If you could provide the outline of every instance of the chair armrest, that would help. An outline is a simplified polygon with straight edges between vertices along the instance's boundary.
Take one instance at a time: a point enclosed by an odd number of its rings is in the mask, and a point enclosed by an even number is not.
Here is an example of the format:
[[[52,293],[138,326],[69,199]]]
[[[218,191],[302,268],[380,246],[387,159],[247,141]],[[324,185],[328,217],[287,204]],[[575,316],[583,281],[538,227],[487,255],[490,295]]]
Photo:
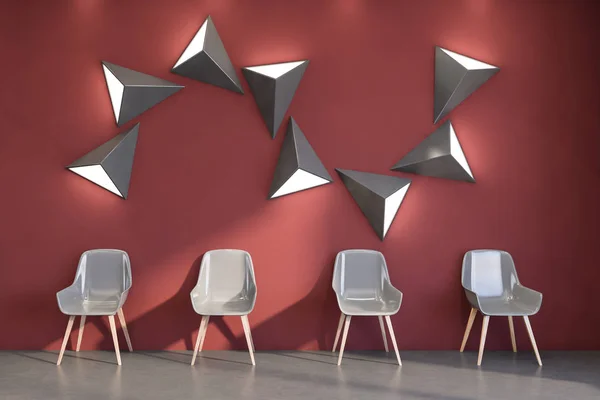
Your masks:
[[[250,285],[248,292],[248,297],[252,299],[254,304],[256,298],[257,290],[256,285]]]
[[[72,285],[56,293],[58,301],[75,296],[80,297],[80,295],[79,291],[76,287]]]
[[[468,289],[464,288],[466,296],[468,300],[472,307],[481,310],[481,306],[477,293],[474,292]]]
[[[403,297],[403,293],[399,290],[393,286],[391,284],[389,281],[385,280],[384,282],[383,289],[383,294],[386,299],[388,299],[392,300],[401,304],[402,299]]]
[[[518,284],[513,287],[513,294],[515,298],[517,298],[530,306],[537,311],[541,305],[543,296],[542,293],[536,291]]]
[[[72,285],[56,293],[57,300],[60,311],[64,313],[63,305],[68,304],[68,303],[81,298],[81,294],[77,288],[73,285]]]
[[[190,298],[191,296],[192,301],[194,301],[194,299],[202,295],[202,287],[201,289],[200,285],[196,285],[192,290],[190,293]]]
[[[119,300],[118,309],[120,309],[124,304],[128,296],[129,288],[128,288],[122,292],[119,296]]]

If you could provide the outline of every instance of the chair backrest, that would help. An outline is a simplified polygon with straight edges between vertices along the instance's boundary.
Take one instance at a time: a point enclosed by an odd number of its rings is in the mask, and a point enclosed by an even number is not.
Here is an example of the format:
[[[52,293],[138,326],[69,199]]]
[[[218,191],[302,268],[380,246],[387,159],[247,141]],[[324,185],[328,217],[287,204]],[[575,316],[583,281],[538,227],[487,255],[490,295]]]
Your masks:
[[[76,285],[80,288],[85,299],[89,301],[102,301],[119,295],[131,286],[131,269],[129,257],[127,253],[121,250],[101,249],[97,250],[90,250],[83,253],[80,259],[75,280]]]
[[[333,280],[332,285],[335,292],[344,299],[379,299],[382,293],[384,281],[389,281],[389,277],[386,263],[383,254],[379,252],[371,250],[345,250],[338,253],[335,263]]]
[[[496,250],[473,250],[466,253],[463,260],[462,273],[462,283],[463,287],[478,294],[481,297],[503,297],[510,296],[514,285],[519,283],[514,262],[510,254],[504,251]]]
[[[202,259],[199,277],[198,284],[202,289],[207,298],[214,301],[228,301],[233,299],[248,298],[250,293],[256,293],[256,285],[252,260],[249,253],[242,250],[223,249],[221,250],[214,250],[206,252]]]

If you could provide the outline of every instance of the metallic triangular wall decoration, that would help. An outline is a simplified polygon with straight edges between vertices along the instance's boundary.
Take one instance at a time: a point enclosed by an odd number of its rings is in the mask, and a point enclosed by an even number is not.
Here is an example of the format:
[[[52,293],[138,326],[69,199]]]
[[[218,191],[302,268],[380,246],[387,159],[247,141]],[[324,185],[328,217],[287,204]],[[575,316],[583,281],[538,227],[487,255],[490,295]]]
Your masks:
[[[123,198],[127,198],[139,128],[139,122],[131,129],[118,135],[67,166],[66,168],[88,180]]]
[[[428,176],[471,182],[475,183],[475,180],[459,142],[451,122],[448,120],[426,138],[391,168],[392,170],[413,173]]]
[[[242,94],[244,93],[238,77],[212,20],[210,16],[208,17],[182,54],[174,66],[171,71],[180,75],[230,90]]]
[[[436,123],[445,116],[476,90],[485,82],[499,71],[499,68],[442,48],[436,46],[435,55],[435,78],[434,101],[434,123]]]
[[[268,198],[271,199],[304,190],[319,186],[332,182],[332,179],[295,121],[292,117],[290,117],[285,138],[284,139]]]
[[[394,219],[411,183],[410,179],[350,170],[336,169],[346,187],[381,240],[383,241]]]
[[[254,97],[272,138],[274,138],[281,124],[309,62],[308,60],[299,61],[248,67],[243,68],[242,71],[250,87]]]
[[[117,125],[121,126],[144,112],[178,91],[184,87],[171,82],[117,65],[102,61],[103,69]]]

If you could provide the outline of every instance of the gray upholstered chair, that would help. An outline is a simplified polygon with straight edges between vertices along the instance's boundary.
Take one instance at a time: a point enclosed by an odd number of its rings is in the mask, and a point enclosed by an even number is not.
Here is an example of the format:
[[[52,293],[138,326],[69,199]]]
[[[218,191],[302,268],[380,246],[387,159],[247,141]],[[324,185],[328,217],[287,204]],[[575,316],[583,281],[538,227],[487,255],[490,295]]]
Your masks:
[[[341,313],[332,352],[335,352],[343,325],[344,327],[338,360],[338,365],[341,364],[345,345],[352,316],[378,316],[386,352],[389,352],[383,319],[385,317],[397,358],[398,364],[401,365],[401,361],[390,317],[398,312],[403,296],[401,292],[391,285],[386,263],[384,256],[380,252],[369,250],[346,250],[338,253],[335,262],[334,273],[332,285],[336,295]]]
[[[483,321],[477,365],[481,364],[490,316],[507,316],[509,325],[513,352],[517,351],[513,320],[513,316],[522,316],[524,320],[538,363],[541,367],[542,364],[532,329],[528,317],[535,314],[539,311],[542,301],[542,294],[521,285],[517,275],[514,262],[510,254],[504,251],[494,250],[473,250],[466,253],[463,260],[462,273],[462,283],[468,300],[472,307],[461,346],[460,351],[463,352],[476,315],[479,310],[483,315]]]
[[[114,316],[118,315],[126,340],[129,351],[133,351],[122,308],[125,302],[132,283],[130,261],[127,253],[120,250],[99,249],[87,251],[83,253],[80,259],[73,284],[57,293],[58,306],[63,314],[70,315],[59,355],[57,366],[61,363],[75,317],[80,315],[80,323],[76,351],[79,351],[83,335],[85,323],[87,316],[108,316],[116,353],[117,363],[121,366],[121,361],[117,334]]]
[[[255,365],[254,352],[254,347],[247,315],[253,310],[255,304],[257,291],[252,260],[248,252],[241,250],[214,250],[206,253],[202,258],[199,276],[197,284],[191,293],[191,300],[195,312],[203,316],[201,322],[195,346],[191,365],[195,364],[196,356],[202,349],[210,316],[240,316],[244,330],[252,365]]]

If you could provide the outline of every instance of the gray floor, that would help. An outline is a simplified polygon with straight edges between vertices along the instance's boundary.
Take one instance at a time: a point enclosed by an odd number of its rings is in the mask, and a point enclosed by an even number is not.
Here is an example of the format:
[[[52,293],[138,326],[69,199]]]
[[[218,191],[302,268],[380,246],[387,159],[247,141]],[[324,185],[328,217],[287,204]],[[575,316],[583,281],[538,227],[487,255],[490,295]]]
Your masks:
[[[252,367],[246,352],[203,352],[194,367],[190,367],[191,352],[122,352],[123,366],[118,367],[112,352],[67,352],[61,367],[56,367],[56,352],[0,352],[0,400],[103,399],[239,399],[371,399],[418,400],[447,399],[451,400],[490,399],[600,399],[600,352],[542,352],[544,366],[540,368],[531,353],[486,352],[482,368],[476,368],[476,354],[454,352],[402,352],[403,364],[401,368],[396,365],[393,353],[387,355],[383,352],[347,353],[341,367],[337,367],[335,354],[327,352],[260,352],[256,354],[257,367]]]

